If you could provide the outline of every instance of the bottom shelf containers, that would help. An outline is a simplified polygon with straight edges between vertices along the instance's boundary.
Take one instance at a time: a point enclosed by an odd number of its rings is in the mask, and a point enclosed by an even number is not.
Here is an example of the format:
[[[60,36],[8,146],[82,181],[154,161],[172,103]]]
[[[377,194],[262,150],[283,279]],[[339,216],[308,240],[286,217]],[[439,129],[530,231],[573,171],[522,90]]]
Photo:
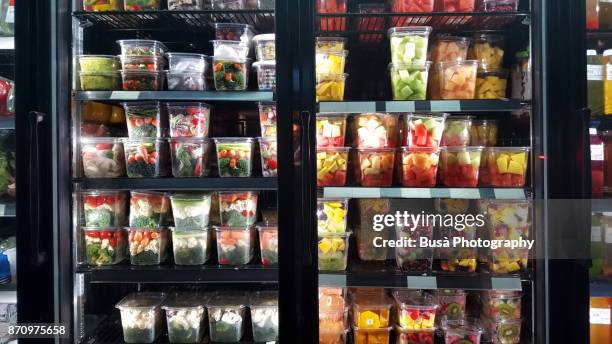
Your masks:
[[[166,298],[166,294],[150,292],[151,293],[134,293],[130,294],[121,300],[116,306],[120,311],[123,330],[123,338],[126,343],[153,343],[161,333],[162,323],[162,318],[160,306]]]

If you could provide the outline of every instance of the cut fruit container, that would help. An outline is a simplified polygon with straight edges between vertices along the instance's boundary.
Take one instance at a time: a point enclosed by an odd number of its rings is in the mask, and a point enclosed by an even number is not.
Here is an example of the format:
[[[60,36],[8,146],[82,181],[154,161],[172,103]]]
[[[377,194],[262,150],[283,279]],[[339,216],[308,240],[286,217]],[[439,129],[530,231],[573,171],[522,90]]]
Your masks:
[[[166,71],[167,86],[169,91],[203,91],[207,89],[207,88],[204,72],[176,72]]]
[[[121,56],[148,56],[152,57],[159,56],[163,56],[167,49],[165,45],[159,41],[151,40],[131,39],[126,40],[120,40],[116,42],[120,45],[121,51]]]
[[[85,177],[90,178],[115,178],[124,176],[126,171],[123,144],[120,138],[101,137],[99,138],[81,138],[81,153],[83,172]]]
[[[255,222],[257,218],[257,209],[258,193],[253,191],[246,191],[242,192],[238,191],[226,191],[222,192],[219,192],[219,200],[220,222],[222,226],[235,227],[241,227],[252,226]]]
[[[344,147],[345,145],[346,122],[347,116],[345,115],[335,115],[319,114],[316,118],[316,135],[317,147]]]
[[[93,190],[81,192],[81,198],[83,206],[84,221],[85,227],[101,228],[105,228],[117,226],[125,226],[127,218],[127,193],[120,191]]]
[[[247,265],[252,259],[254,254],[255,244],[255,232],[253,227],[214,227],[216,234],[218,263],[221,265]]]
[[[126,171],[129,178],[165,177],[167,173],[167,168],[168,147],[165,139],[147,138],[142,138],[136,139],[124,138],[123,143],[125,154]]]
[[[426,26],[413,26],[409,27],[394,27],[388,30],[388,35],[390,39],[391,55],[391,62],[395,64],[404,64],[425,63],[427,59],[427,55],[429,36],[432,30],[432,27]]]
[[[376,329],[382,329],[389,326],[390,320],[391,310],[393,303],[385,294],[373,295],[364,295],[358,294],[353,296],[352,308],[353,322],[353,326],[358,327],[363,330]]]
[[[354,336],[354,344],[368,344],[372,343],[389,344],[390,334],[394,327],[381,328],[375,329],[363,329],[359,327],[353,326]]]
[[[342,234],[335,234],[319,235],[318,240],[318,267],[319,271],[341,271],[346,270],[348,253],[349,238],[351,234],[349,231]]]
[[[259,234],[259,239],[261,258],[261,262],[263,266],[278,265],[278,228],[269,226],[257,226],[256,228]]]
[[[438,289],[434,295],[439,306],[437,313],[438,319],[444,317],[449,320],[463,319],[465,317],[467,293],[463,290],[457,289]]]
[[[390,2],[391,12],[396,13],[426,13],[433,12],[435,0],[391,0]],[[407,17],[405,16],[397,16],[391,18],[391,26],[399,26],[420,25],[428,24],[432,18],[425,16]]]
[[[252,67],[256,69],[257,75],[258,89],[261,91],[270,91],[276,89],[276,61],[258,61],[254,63]]]
[[[345,50],[341,52],[322,51],[315,54],[315,70],[317,74],[340,74],[344,73],[346,61],[349,51]]]
[[[468,59],[476,60],[488,68],[494,69],[498,69],[502,67],[504,52],[504,36],[485,33],[477,33],[472,39],[472,43],[468,53]]]
[[[166,56],[168,60],[169,70],[171,72],[198,72],[203,73],[206,71],[207,63],[207,56],[202,54],[183,53],[171,52],[167,52]]]
[[[261,133],[261,137],[270,138],[277,138],[277,123],[276,102],[258,102],[259,110],[259,114]]]
[[[347,79],[349,75],[345,73],[346,74],[316,74],[316,101],[343,101],[344,99],[346,79]]]
[[[258,138],[261,159],[262,171],[262,177],[276,177],[277,175],[278,162],[277,157],[277,142],[276,138]]]
[[[129,224],[132,227],[155,228],[165,225],[169,214],[170,206],[170,201],[166,193],[149,191],[144,192],[134,191],[130,191],[130,201]]]
[[[175,194],[170,196],[170,198],[175,227],[180,230],[185,229],[201,229],[207,227],[209,223],[209,217],[211,205],[211,194]]]
[[[524,187],[526,180],[526,173],[528,165],[530,147],[489,147],[483,157],[486,161],[486,165],[488,169],[488,174],[490,185],[496,187]]]
[[[503,69],[494,69],[486,68],[484,69],[480,69],[477,74],[476,87],[476,99],[499,99],[506,98],[508,78],[508,71]]]
[[[238,41],[249,46],[253,38],[253,27],[247,24],[233,23],[214,23],[215,31],[215,39],[217,40]]]
[[[348,204],[348,199],[342,198],[338,199],[318,199],[317,202],[317,213],[316,211],[318,226],[318,232],[320,235],[329,234],[341,234],[346,232],[347,226]]]
[[[519,320],[521,317],[521,302],[522,300],[520,292],[512,291],[505,291],[501,292],[491,291],[485,291],[480,294],[480,301],[483,307],[482,310],[484,316],[495,321],[508,320]]]
[[[120,90],[120,74],[117,72],[89,72],[79,71],[80,83],[80,90],[87,91],[105,91]]]
[[[213,342],[229,342],[234,343],[239,342],[244,335],[246,322],[245,318],[247,309],[248,299],[247,295],[242,292],[216,292],[209,301],[207,306],[209,319],[210,339]]]
[[[475,8],[475,0],[439,0],[438,5],[440,11],[445,12],[473,12]]]
[[[476,83],[477,69],[479,62],[475,60],[466,60],[462,61],[440,62],[438,64],[439,71],[440,93],[440,98],[446,100],[459,99],[474,99],[476,94]]]
[[[170,294],[164,302],[162,308],[164,310],[167,321],[168,335],[168,340],[173,343],[200,343],[206,331],[206,307],[205,309],[206,298],[202,295],[194,293],[177,293]]]
[[[491,147],[496,146],[497,142],[498,126],[496,120],[473,120],[471,124],[470,133],[470,146],[476,146]]]
[[[445,128],[442,136],[441,145],[444,146],[468,146],[470,143],[470,133],[471,123],[472,117],[468,116],[453,116],[447,118],[445,122]]]
[[[120,310],[123,333],[123,340],[127,343],[153,343],[161,333],[163,325],[162,322],[161,306],[167,296],[165,293],[151,292],[139,292],[129,294],[116,304],[116,308]]]
[[[439,248],[436,249],[438,259],[440,263],[440,267],[442,271],[455,272],[462,272],[471,273],[476,271],[477,259],[478,253],[476,247],[457,245],[457,247]],[[474,240],[476,236],[476,227],[466,227],[460,231],[452,228],[442,228],[439,232],[441,236],[447,238],[452,242],[456,238],[462,238],[466,240]]]
[[[317,187],[338,186],[344,186],[346,182],[349,151],[350,148],[346,147],[318,147],[316,151],[317,155]]]
[[[398,114],[384,113],[362,113],[354,116],[354,122],[353,120],[355,143],[356,148],[396,148],[398,144],[399,124],[398,126],[399,118]]]
[[[438,177],[440,184],[449,187],[476,187],[478,184],[479,169],[483,147],[441,147],[441,152],[440,156]]]
[[[439,150],[437,149],[424,147],[402,147],[401,153],[401,169],[400,182],[403,186],[412,187],[435,187],[436,183],[436,177],[438,168],[439,154]]]
[[[475,320],[449,320],[443,319],[441,331],[443,333],[444,343],[447,344],[463,343],[468,344],[480,344],[481,340],[482,330],[479,325],[477,325]]]
[[[373,230],[373,219],[375,215],[388,213],[390,209],[390,199],[357,199],[358,221],[355,228],[357,251],[358,257],[363,261],[383,261],[389,258],[388,255],[389,253],[386,247],[374,247],[374,241],[378,236],[385,240],[391,239],[391,233],[387,229],[379,232]]]
[[[250,298],[250,303],[249,307],[251,316],[253,339],[257,342],[274,342],[278,340],[279,324],[278,293],[277,291],[259,291],[252,294]]]
[[[204,227],[197,228],[179,229],[174,227],[170,227],[172,234],[172,243],[173,247],[174,263],[178,265],[203,265],[209,260],[212,247],[212,235],[208,228]]]
[[[435,335],[435,329],[406,329],[398,326],[396,329],[396,344],[433,344]]]
[[[520,319],[516,320],[511,320],[493,321],[489,319],[485,319],[482,323],[484,328],[484,333],[483,335],[484,339],[493,344],[519,344],[520,342],[522,322]]]
[[[512,230],[525,227],[531,224],[531,202],[528,200],[489,200],[485,202],[480,202],[486,207],[488,223],[494,228],[503,225],[507,226]]]
[[[164,228],[152,228],[128,227],[127,229],[129,233],[129,241],[130,261],[132,265],[158,265],[166,261],[167,257],[167,247],[169,244],[168,231]]]
[[[526,270],[528,266],[529,254],[529,249],[498,248],[497,250],[489,249],[488,254],[488,259],[487,261],[489,269],[492,273],[501,274],[511,274],[520,272]]]
[[[414,330],[429,329],[435,329],[435,319],[438,306],[430,295],[413,291],[401,290],[393,291],[393,296],[395,300],[398,319],[398,323],[402,328]]]
[[[253,138],[232,137],[219,138],[214,138],[218,161],[218,171],[220,177],[250,177],[252,173],[252,158],[254,146],[254,142]]]
[[[426,100],[429,69],[432,63],[428,62],[424,63],[410,64],[390,64],[389,66],[391,85],[394,100]]]
[[[344,37],[321,36],[315,38],[315,52],[324,52],[324,51],[340,53],[345,50],[346,44],[348,39]]]
[[[161,110],[159,102],[140,102],[136,103],[130,102],[124,102],[122,105],[125,112],[129,139],[150,138],[162,137],[161,122]]]
[[[101,12],[110,11],[118,11],[123,9],[122,0],[83,0],[83,11]]]
[[[126,232],[121,228],[101,228],[83,227],[85,240],[86,258],[87,264],[94,266],[114,265],[120,263],[126,259],[128,241]]]
[[[416,243],[416,247],[395,247],[395,255],[397,266],[403,271],[414,273],[425,273],[431,271],[433,260],[433,249],[428,247],[421,247],[420,242],[421,238],[427,238],[429,241],[433,236],[433,226],[418,226],[415,228],[411,229],[404,227],[396,226],[396,238],[404,240],[408,239],[412,240]]]
[[[260,34],[262,35],[257,35],[253,37],[253,41],[255,45],[256,49],[256,54],[257,60],[262,61],[271,61],[275,60],[275,34]]]
[[[208,139],[193,137],[177,137],[168,139],[170,146],[170,151],[172,166],[172,173],[174,177],[203,177],[207,175],[209,164],[209,154],[210,142]]]
[[[355,169],[355,181],[360,185],[366,187],[390,187],[393,183],[393,176],[395,153],[395,148],[365,148],[357,150],[358,156],[358,164]]]
[[[452,61],[463,60],[467,59],[468,50],[470,42],[468,38],[453,36],[438,36],[432,43],[430,54],[430,60],[434,63]]]
[[[433,149],[437,149],[440,145],[440,143],[444,129],[444,123],[449,114],[442,113],[440,114],[424,114],[422,115],[412,114],[405,116],[406,125],[405,126],[405,145],[409,147],[425,147]]]

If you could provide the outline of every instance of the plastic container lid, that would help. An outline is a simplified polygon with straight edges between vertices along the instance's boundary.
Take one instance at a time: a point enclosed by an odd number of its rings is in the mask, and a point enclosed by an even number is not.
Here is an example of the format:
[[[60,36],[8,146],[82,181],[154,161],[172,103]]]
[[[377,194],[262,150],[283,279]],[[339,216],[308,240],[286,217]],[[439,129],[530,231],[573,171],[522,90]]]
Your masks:
[[[202,59],[206,59],[208,55],[193,53],[189,53],[173,52],[169,52],[165,54],[167,58],[172,58],[176,57],[181,58],[187,58]]]
[[[449,41],[455,42],[459,42],[466,43],[466,44],[470,42],[470,38],[466,37],[455,36],[445,35],[439,35],[434,38],[434,42]]]
[[[407,152],[412,153],[412,152],[417,153],[439,153],[440,149],[439,148],[429,147],[409,146],[402,146],[401,149],[403,152]]]
[[[139,292],[129,294],[116,304],[116,308],[121,310],[125,308],[128,309],[138,308],[143,309],[149,309],[159,307],[164,301],[167,295],[161,292]]]
[[[167,48],[162,42],[155,40],[132,39],[131,39],[128,39],[124,40],[118,40],[115,42],[121,46],[126,45],[149,45],[158,46],[161,48],[162,52],[166,52]]]
[[[487,41],[501,41],[505,40],[503,35],[484,33],[477,33],[473,35],[473,40],[478,42],[479,40],[480,42]]]
[[[246,142],[254,142],[254,138],[248,137],[215,137],[217,138],[213,138],[215,142],[222,143],[228,143],[237,142],[241,143]]]
[[[437,63],[440,69],[441,68],[450,67],[454,66],[465,65],[473,65],[477,66],[481,63],[480,62],[479,60],[457,60],[453,61],[441,61]]]
[[[80,228],[84,231],[90,232],[88,231],[113,231],[120,230],[123,228],[121,227],[84,227],[84,226]]]
[[[188,308],[189,309],[203,309],[206,302],[206,296],[202,294],[192,293],[180,293],[176,292],[178,293],[173,293],[167,297],[165,301],[163,302],[162,309],[167,310],[179,310]]]
[[[173,194],[168,197],[172,200],[203,200],[211,197],[211,194]]]
[[[395,34],[430,34],[432,30],[432,27],[428,26],[412,26],[410,27],[394,27],[389,29],[388,32],[388,36],[390,37]]]
[[[275,41],[275,34],[261,34],[253,37],[253,42],[257,43],[256,44],[260,41]]]
[[[267,67],[276,67],[276,61],[274,60],[266,60],[264,61],[257,61],[252,64],[252,65],[254,68]]]
[[[435,309],[439,307],[438,306],[431,295],[423,293],[407,291],[394,291],[393,295],[399,307],[404,308],[429,309]]]
[[[207,227],[189,227],[185,228],[167,227],[169,228],[171,232],[181,233],[185,234],[185,233],[197,235],[196,234],[200,235],[203,232],[207,232],[209,228]]]
[[[586,55],[589,56],[595,56],[597,55],[597,51],[593,49],[590,49],[586,51]]]
[[[355,294],[352,303],[355,308],[370,309],[389,309],[393,304],[392,300],[388,298],[385,294]]]
[[[200,137],[174,137],[172,138],[167,138],[168,142],[187,143],[209,143],[211,139]]]
[[[426,61],[424,62],[418,62],[409,64],[399,63],[392,63],[394,62],[389,63],[388,68],[390,70],[394,68],[399,69],[424,69],[428,68],[432,65],[432,61]]]
[[[256,230],[261,231],[278,231],[278,227],[276,226],[271,226],[257,225],[259,226],[255,226]]]
[[[131,144],[140,143],[151,143],[164,142],[166,138],[164,138],[142,137],[144,138],[122,138],[121,140],[124,144],[127,143]]]
[[[246,293],[242,292],[236,292],[228,291],[226,292],[217,292],[212,295],[208,302],[208,307],[234,307],[245,308],[248,301]]]
[[[111,137],[83,137],[80,139],[82,144],[103,143],[118,143],[122,142],[123,138]]]
[[[250,307],[263,307],[278,306],[278,291],[258,291],[251,294],[249,298],[249,303]]]
[[[241,28],[248,29],[252,31],[253,31],[253,27],[252,26],[248,24],[234,23],[215,23],[215,29],[220,28],[228,27],[229,28]]]

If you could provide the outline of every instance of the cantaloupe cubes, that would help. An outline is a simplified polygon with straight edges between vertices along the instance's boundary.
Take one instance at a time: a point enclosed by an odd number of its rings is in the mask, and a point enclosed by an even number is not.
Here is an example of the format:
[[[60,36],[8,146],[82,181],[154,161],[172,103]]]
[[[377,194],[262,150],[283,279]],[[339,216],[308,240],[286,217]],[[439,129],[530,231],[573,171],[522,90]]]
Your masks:
[[[395,152],[395,148],[380,148],[376,149],[358,149],[359,165],[355,172],[356,180],[361,186],[368,187],[389,187],[392,185],[393,177],[394,160]]]
[[[402,171],[400,181],[403,186],[414,187],[435,187],[436,183],[436,175],[439,157],[438,149],[411,147],[402,147]]]
[[[476,86],[476,99],[493,99],[504,98],[506,97],[507,79],[507,73],[506,74],[503,70],[479,72],[477,77]]]
[[[478,62],[473,60],[466,60],[468,61],[446,62],[440,62],[440,95],[442,99],[474,99],[475,95],[477,70]]]
[[[468,51],[469,43],[468,39],[463,37],[457,37],[447,36],[445,37],[440,37],[433,42],[430,54],[430,60],[435,63],[440,62],[466,60]]]
[[[489,69],[498,69],[502,67],[503,57],[504,57],[503,40],[504,40],[503,36],[487,34],[478,34],[473,38],[473,42],[468,53],[468,58],[471,59],[477,60]]]

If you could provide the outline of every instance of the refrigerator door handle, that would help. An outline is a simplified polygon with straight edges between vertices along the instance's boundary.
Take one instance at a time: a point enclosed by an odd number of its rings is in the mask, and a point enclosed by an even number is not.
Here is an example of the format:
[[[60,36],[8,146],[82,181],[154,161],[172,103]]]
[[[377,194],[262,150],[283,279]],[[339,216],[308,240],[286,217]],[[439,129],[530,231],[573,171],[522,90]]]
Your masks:
[[[306,240],[310,241],[311,239],[314,220],[311,216],[315,213],[312,208],[313,204],[312,190],[316,190],[316,186],[313,183],[313,175],[317,175],[308,170],[314,165],[311,161],[312,157],[311,150],[313,146],[311,136],[312,132],[310,128],[312,122],[311,113],[308,111],[302,111],[301,116],[303,135],[304,139],[302,151],[303,156],[302,161],[308,163],[302,163],[302,179],[303,183],[306,187],[305,197],[304,201],[306,206],[303,208],[304,214],[303,218],[306,219],[306,224],[304,229],[304,236]],[[306,250],[305,254],[309,261],[312,261],[312,257],[311,250]]]
[[[28,116],[29,126],[28,137],[30,144],[30,156],[28,170],[30,171],[29,180],[29,188],[30,192],[29,199],[29,205],[33,215],[31,219],[30,231],[30,237],[32,241],[30,246],[32,250],[31,257],[35,266],[41,266],[47,259],[47,252],[41,252],[40,245],[40,186],[40,153],[39,130],[40,125],[46,119],[47,114],[37,111],[29,111]]]

